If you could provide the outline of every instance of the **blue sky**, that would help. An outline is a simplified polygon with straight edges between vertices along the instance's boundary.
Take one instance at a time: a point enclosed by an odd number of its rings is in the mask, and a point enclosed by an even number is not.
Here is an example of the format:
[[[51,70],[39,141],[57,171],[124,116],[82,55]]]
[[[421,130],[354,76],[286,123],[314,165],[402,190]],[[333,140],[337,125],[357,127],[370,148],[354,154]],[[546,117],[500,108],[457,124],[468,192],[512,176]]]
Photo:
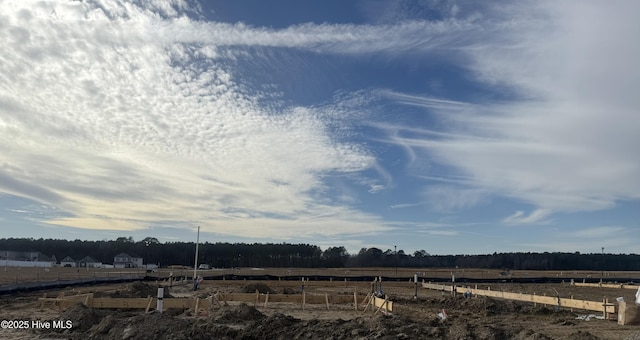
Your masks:
[[[196,226],[202,227],[201,240],[212,242],[287,242],[346,247],[352,254],[364,247],[426,251],[433,254],[476,254],[517,251],[545,251],[638,253],[640,242],[640,64],[640,3],[636,1],[525,2],[427,1],[225,1],[221,2],[149,1],[141,4],[122,1],[7,1],[0,2],[0,201],[0,237],[34,237],[100,240],[132,235],[136,241],[150,235],[162,241],[194,241]]]

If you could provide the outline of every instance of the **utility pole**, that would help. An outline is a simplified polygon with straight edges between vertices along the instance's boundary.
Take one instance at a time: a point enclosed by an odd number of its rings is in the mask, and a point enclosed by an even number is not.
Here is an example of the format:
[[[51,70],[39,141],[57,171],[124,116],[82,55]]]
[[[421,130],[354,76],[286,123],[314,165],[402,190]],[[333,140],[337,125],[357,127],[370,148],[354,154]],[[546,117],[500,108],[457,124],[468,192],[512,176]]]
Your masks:
[[[395,261],[395,272],[397,278],[398,270],[398,259],[397,246],[395,245],[394,244]]]
[[[602,280],[604,280],[604,276],[605,262],[604,251],[604,247],[602,247],[602,253],[603,257],[602,262],[602,275],[601,273]]]
[[[195,283],[197,279],[198,255],[199,239],[199,237],[200,225],[197,228],[197,238],[195,252],[195,260],[194,269],[194,273],[193,277]]]

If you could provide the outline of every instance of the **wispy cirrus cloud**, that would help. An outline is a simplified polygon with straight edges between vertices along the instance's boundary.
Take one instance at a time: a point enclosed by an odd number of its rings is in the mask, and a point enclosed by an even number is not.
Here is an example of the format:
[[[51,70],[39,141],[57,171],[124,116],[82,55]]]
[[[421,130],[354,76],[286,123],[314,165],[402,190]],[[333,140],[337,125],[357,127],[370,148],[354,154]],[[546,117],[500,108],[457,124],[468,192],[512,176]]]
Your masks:
[[[601,253],[603,246],[608,253],[616,253],[623,252],[634,253],[638,242],[637,231],[624,227],[611,225],[606,226],[584,227],[579,227],[572,231],[560,231],[547,235],[546,242],[542,243],[532,242],[522,242],[521,246],[540,251],[561,251],[572,252],[577,251],[593,253]]]
[[[399,124],[381,124],[378,128],[387,134],[389,142],[410,150],[412,155],[427,155],[431,160],[454,170],[453,177],[463,176],[469,189],[518,200],[537,207],[530,215],[520,212],[508,217],[504,222],[529,223],[548,216],[552,210],[570,212],[611,208],[619,201],[640,199],[640,182],[637,175],[640,171],[640,154],[635,151],[635,145],[640,145],[640,116],[636,113],[640,98],[633,92],[640,86],[640,75],[636,60],[640,58],[640,46],[628,40],[629,34],[639,29],[637,17],[638,3],[627,1],[616,7],[591,2],[574,5],[546,2],[524,3],[501,8],[491,21],[477,20],[473,23],[488,30],[476,33],[476,43],[461,47],[458,51],[468,62],[467,67],[481,83],[494,90],[500,89],[500,99],[483,98],[476,101],[461,102],[435,98],[429,95],[405,94],[388,91],[385,95],[400,104],[421,108],[443,122],[437,131]],[[596,31],[592,23],[597,21],[603,24]]]
[[[515,225],[530,224],[536,223],[537,224],[544,223],[544,219],[551,215],[552,211],[545,209],[537,209],[526,215],[525,211],[517,211],[511,215],[501,221],[505,224]]]

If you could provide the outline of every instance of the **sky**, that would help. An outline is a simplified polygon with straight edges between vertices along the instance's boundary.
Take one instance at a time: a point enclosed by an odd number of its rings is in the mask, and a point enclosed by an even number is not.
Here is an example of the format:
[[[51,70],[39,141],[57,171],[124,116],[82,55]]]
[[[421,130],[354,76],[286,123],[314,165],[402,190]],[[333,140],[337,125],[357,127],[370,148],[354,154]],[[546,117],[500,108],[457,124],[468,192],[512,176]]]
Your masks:
[[[309,243],[323,248],[343,246],[352,254],[369,247],[444,254],[487,254],[497,252],[545,252],[640,253],[640,22],[640,1],[466,1],[462,0],[274,1],[40,1],[2,0],[0,6],[0,238],[18,237],[108,240],[123,236],[139,240],[151,235],[162,242],[195,241],[199,225],[201,242]]]

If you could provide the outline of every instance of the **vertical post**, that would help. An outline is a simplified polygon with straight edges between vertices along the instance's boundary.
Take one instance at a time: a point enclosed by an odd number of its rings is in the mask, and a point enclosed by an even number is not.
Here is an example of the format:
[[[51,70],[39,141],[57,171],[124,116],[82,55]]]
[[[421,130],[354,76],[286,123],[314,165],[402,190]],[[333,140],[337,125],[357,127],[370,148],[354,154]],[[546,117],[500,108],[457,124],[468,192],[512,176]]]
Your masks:
[[[573,308],[571,306],[570,311],[573,312]],[[571,294],[570,299],[573,300],[573,295],[572,296]],[[573,302],[572,305],[573,307]]]
[[[418,282],[417,273],[415,273],[414,276],[414,281],[415,289],[414,300],[416,300],[418,299],[417,295],[418,291]]]
[[[354,309],[357,311],[358,310],[357,305],[357,294],[355,290],[353,294],[354,298]]]
[[[153,299],[150,294],[147,298],[148,300],[147,305],[145,310],[145,314],[148,313],[152,303]]]
[[[302,293],[302,307],[303,311],[305,309],[306,297],[304,290]]]
[[[195,255],[194,274],[193,273],[194,286],[197,279],[197,274],[198,260],[198,256],[199,238],[199,232],[200,228],[198,225],[197,230],[197,238],[195,251]]]
[[[163,309],[163,298],[164,288],[158,288],[157,295],[157,305],[156,310],[162,313]]]
[[[451,275],[452,277],[452,285],[453,283],[452,287],[451,294],[452,297],[456,297],[456,289],[455,278],[455,274],[452,273]]]
[[[604,278],[605,261],[604,254],[604,247],[602,247],[602,257],[603,255],[602,264],[602,271],[601,278],[602,276],[601,283]]]
[[[398,271],[398,259],[397,246],[395,245],[394,244],[395,261],[395,273],[397,277]]]

